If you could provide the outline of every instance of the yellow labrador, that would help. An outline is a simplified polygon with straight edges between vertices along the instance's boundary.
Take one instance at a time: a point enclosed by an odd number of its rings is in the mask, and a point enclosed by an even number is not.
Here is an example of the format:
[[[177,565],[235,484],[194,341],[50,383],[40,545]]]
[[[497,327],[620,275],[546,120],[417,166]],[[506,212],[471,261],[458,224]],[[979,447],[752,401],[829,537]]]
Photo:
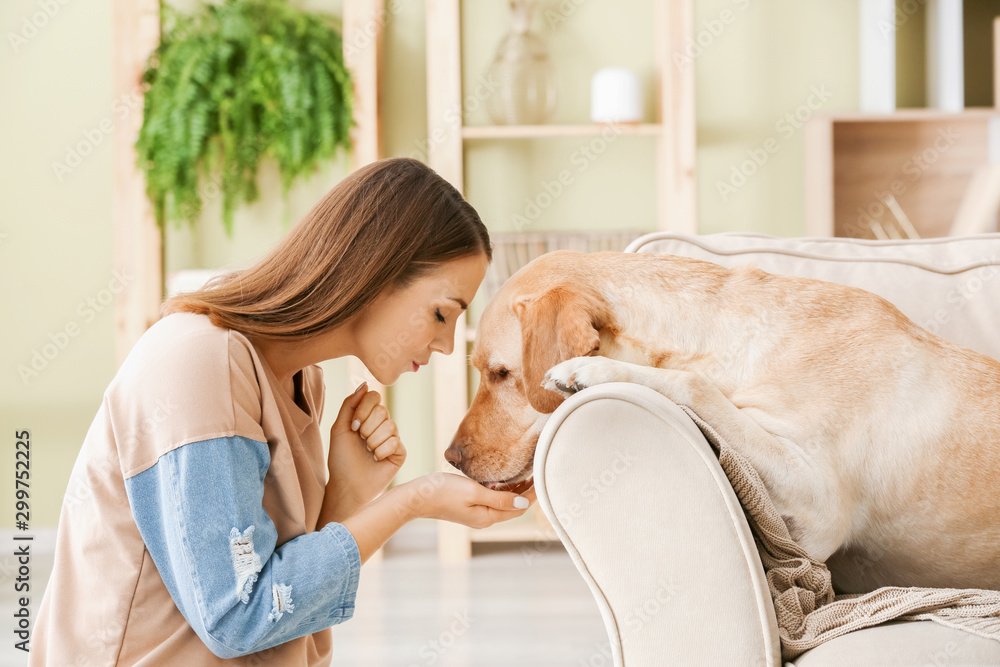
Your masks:
[[[536,259],[509,279],[483,312],[471,361],[482,375],[478,391],[445,456],[466,475],[488,486],[529,486],[536,442],[548,415],[573,391],[612,381],[639,382],[696,411],[757,469],[795,538],[815,559],[827,560],[839,590],[860,592],[883,585],[1000,588],[1000,362],[939,338],[914,324],[884,299],[866,291],[817,280],[773,275],[749,266],[730,270],[712,263],[669,255],[556,251]]]

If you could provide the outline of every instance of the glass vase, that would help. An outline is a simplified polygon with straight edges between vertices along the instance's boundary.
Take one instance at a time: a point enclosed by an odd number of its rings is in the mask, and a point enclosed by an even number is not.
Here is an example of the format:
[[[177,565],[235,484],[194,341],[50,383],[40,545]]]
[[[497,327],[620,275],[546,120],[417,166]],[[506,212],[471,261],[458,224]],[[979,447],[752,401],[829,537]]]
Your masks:
[[[510,0],[511,29],[500,42],[493,62],[487,72],[488,80],[497,82],[498,86],[487,100],[487,110],[494,123],[511,125],[544,123],[552,114],[556,101],[556,90],[554,76],[544,41],[530,29],[532,15],[536,2],[532,0]]]

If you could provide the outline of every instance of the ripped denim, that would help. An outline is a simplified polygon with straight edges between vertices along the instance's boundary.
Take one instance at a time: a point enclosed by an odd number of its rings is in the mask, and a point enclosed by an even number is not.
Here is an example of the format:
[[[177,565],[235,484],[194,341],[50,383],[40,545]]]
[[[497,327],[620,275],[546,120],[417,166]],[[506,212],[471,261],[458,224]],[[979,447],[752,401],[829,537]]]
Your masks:
[[[191,442],[162,455],[153,466],[125,480],[125,487],[135,522],[169,593],[189,624],[214,654],[226,658],[250,654],[335,625],[352,618],[361,565],[357,543],[342,523],[329,523],[319,531],[298,536],[276,548],[277,530],[262,505],[265,477],[270,461],[268,444],[237,436]]]

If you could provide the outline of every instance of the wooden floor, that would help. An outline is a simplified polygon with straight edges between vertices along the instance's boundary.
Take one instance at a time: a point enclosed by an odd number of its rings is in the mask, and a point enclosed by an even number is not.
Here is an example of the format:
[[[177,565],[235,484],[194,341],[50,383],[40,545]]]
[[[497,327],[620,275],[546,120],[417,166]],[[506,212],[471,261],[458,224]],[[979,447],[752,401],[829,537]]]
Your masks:
[[[435,556],[433,526],[410,525],[388,544],[383,562],[363,569],[354,619],[334,628],[334,665],[411,667],[427,665],[446,667],[482,667],[611,665],[606,631],[591,593],[560,544],[473,544],[474,554],[468,564],[440,564]]]
[[[560,544],[474,545],[474,556],[468,564],[440,564],[436,558],[434,523],[412,523],[396,534],[386,547],[384,559],[363,566],[353,619],[333,627],[334,653],[332,665],[339,667],[460,667],[542,667],[611,665],[607,635],[592,595]],[[38,555],[32,559],[32,590],[42,590],[51,570],[51,560]],[[0,643],[0,666],[26,666],[26,654],[13,649],[11,640]],[[6,584],[0,592],[0,617],[11,619],[14,608],[13,587]],[[40,593],[33,601],[33,614],[41,600]]]

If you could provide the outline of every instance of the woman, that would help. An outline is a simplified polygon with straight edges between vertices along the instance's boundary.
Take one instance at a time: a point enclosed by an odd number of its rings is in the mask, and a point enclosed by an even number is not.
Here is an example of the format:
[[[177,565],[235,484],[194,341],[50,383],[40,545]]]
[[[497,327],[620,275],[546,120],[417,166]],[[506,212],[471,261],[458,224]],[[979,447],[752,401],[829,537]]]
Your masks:
[[[344,400],[332,428],[326,465],[319,426],[324,390],[320,360],[355,354],[384,385],[427,362],[432,352],[452,353],[456,320],[478,290],[492,255],[486,226],[454,187],[416,159],[383,159],[354,172],[337,185],[257,265],[216,278],[203,289],[166,300],[162,316],[136,343],[108,388],[73,469],[60,516],[54,570],[44,594],[34,630],[29,665],[210,665],[245,656],[235,664],[329,665],[333,625],[352,618],[361,565],[405,522],[421,516],[481,527],[521,515],[535,496],[487,489],[467,478],[439,472],[397,486],[381,495],[407,455],[378,393],[361,386]]]

